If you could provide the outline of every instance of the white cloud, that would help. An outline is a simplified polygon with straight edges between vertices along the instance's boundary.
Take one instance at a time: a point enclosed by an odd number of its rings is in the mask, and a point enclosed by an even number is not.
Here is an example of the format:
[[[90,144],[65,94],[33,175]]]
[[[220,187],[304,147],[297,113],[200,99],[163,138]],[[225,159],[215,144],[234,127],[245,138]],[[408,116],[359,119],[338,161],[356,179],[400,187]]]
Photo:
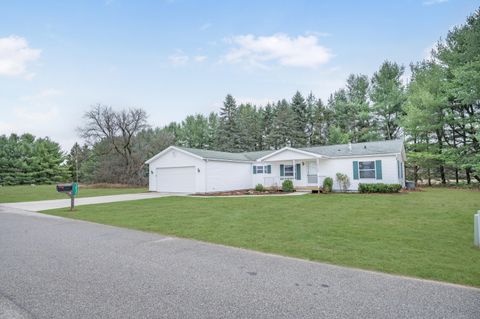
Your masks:
[[[206,60],[207,58],[207,56],[201,55],[197,55],[199,56],[194,56],[194,61],[198,62],[202,62]]]
[[[189,61],[189,57],[182,52],[184,51],[178,50],[176,53],[169,56],[168,59],[170,63],[171,64],[175,66],[180,66],[184,65]]]
[[[298,67],[317,67],[328,62],[333,56],[330,50],[318,43],[318,36],[313,34],[304,36],[291,37],[285,34],[280,33],[270,36],[264,36],[244,35],[236,36],[227,40],[235,46],[224,56],[223,60],[229,63],[246,63],[250,65],[265,68],[267,62],[275,62],[283,66]]]
[[[12,35],[8,37],[0,38],[0,75],[8,76],[21,77],[28,79],[33,78],[34,74],[27,71],[27,64],[36,60],[40,57],[41,51],[42,50],[30,48],[25,38]]]
[[[439,4],[448,2],[450,0],[427,0],[423,2],[423,5],[427,6]]]
[[[37,123],[39,122],[50,123],[57,118],[59,113],[57,107],[51,107],[47,109],[40,111],[35,111],[36,108],[24,107],[16,107],[13,111],[15,116],[21,120],[30,121]]]

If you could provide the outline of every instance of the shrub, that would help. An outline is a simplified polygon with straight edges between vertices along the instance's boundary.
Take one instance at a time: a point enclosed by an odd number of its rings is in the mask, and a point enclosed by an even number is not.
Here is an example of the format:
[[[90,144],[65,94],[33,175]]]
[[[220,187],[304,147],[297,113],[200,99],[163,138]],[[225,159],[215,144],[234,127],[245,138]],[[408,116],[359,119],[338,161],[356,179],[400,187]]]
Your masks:
[[[293,182],[290,180],[284,180],[282,184],[282,191],[285,192],[293,192],[294,188],[293,186]]]
[[[257,184],[255,187],[255,191],[260,192],[264,192],[265,190],[264,186],[261,184]]]
[[[333,183],[333,179],[329,177],[326,177],[323,182],[323,190],[328,193],[332,191]]]
[[[350,186],[350,182],[349,178],[346,174],[338,173],[336,175],[337,182],[338,184],[340,189],[344,192],[346,192]]]
[[[402,187],[400,184],[394,184],[374,183],[370,184],[360,183],[358,188],[359,192],[364,193],[396,193],[400,191]]]

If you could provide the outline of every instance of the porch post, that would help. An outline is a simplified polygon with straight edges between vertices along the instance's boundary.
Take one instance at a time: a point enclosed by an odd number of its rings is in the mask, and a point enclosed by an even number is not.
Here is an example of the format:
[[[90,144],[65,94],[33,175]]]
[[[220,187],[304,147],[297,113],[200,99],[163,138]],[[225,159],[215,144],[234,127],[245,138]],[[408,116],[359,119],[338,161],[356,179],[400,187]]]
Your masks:
[[[293,174],[294,172],[293,178],[293,182],[295,185],[296,175],[296,162],[293,158],[292,162],[293,164]]]
[[[316,166],[317,182],[317,187],[319,191],[320,189],[320,180],[319,165],[320,161],[318,157],[316,160]]]

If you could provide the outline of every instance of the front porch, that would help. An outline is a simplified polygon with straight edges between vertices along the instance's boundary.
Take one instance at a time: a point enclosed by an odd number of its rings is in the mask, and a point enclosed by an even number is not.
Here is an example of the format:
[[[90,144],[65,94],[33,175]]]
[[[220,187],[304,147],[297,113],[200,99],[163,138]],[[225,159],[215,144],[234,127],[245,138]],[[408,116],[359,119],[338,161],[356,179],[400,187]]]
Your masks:
[[[281,188],[283,181],[288,180],[292,180],[295,190],[318,190],[322,187],[324,179],[328,176],[320,170],[320,159],[294,159],[288,161],[284,160],[280,161],[266,161],[255,165],[254,180],[255,185],[260,183],[266,187],[276,187]]]
[[[281,187],[284,180],[292,180],[295,189],[304,189],[319,190],[323,184],[324,180],[327,176],[326,172],[322,172],[321,167],[321,162],[325,160],[325,156],[301,150],[286,147],[257,160],[257,163],[253,166],[260,166],[258,170],[254,169],[254,181],[255,185],[260,183],[267,187]]]

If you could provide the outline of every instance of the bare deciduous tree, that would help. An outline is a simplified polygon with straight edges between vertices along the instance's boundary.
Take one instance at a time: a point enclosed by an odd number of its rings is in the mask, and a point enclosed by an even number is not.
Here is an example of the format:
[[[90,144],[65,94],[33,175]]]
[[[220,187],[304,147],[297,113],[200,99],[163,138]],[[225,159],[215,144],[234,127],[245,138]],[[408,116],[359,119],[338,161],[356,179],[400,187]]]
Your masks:
[[[96,104],[88,111],[84,115],[86,122],[84,127],[79,128],[80,135],[91,143],[97,143],[103,141],[107,147],[107,152],[114,152],[121,157],[125,173],[123,177],[123,182],[130,183],[135,183],[136,177],[143,168],[143,162],[139,163],[133,153],[134,141],[137,134],[148,127],[147,120],[147,114],[143,109],[137,108],[124,109],[116,112],[112,107],[106,105]]]

